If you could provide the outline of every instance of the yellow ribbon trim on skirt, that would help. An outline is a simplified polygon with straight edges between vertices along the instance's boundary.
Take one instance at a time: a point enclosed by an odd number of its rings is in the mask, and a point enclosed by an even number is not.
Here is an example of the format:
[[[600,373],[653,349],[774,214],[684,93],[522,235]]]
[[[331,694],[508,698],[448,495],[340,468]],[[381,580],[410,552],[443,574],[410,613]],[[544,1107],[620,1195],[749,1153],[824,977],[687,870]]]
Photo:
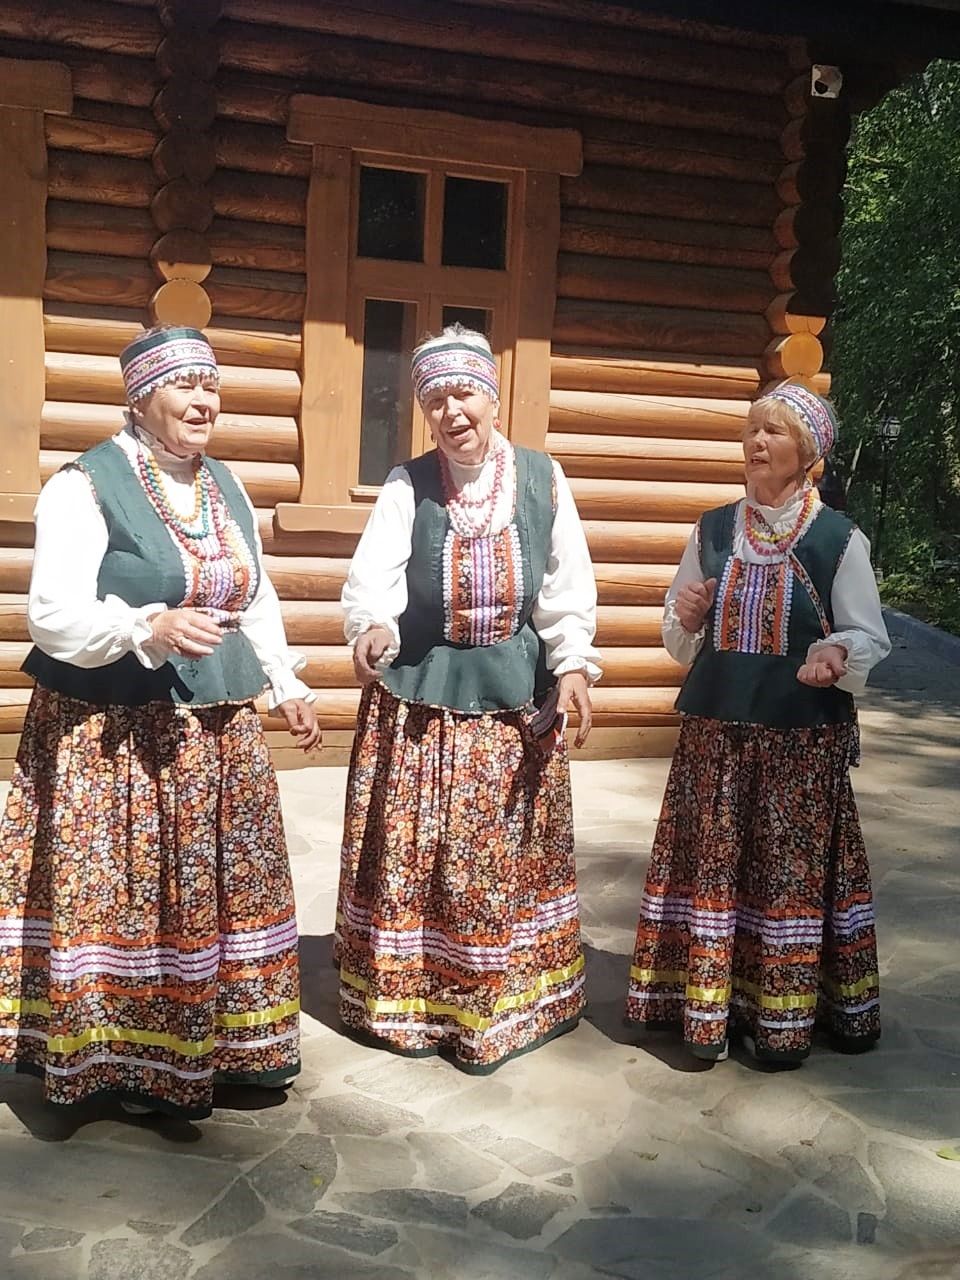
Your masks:
[[[816,1007],[819,997],[815,994],[805,994],[778,996],[762,995],[758,985],[739,979],[734,979],[733,990],[758,998],[761,1009],[795,1009]],[[635,981],[643,983],[686,983],[688,971],[643,969],[631,965],[630,975]],[[686,985],[683,998],[713,1003],[721,1003],[729,999],[731,992],[730,987],[706,988]],[[847,997],[854,997],[879,984],[878,974],[869,974],[854,984],[829,984],[829,990],[835,994]]]
[[[47,1036],[47,1052],[69,1053],[75,1052],[93,1043],[119,1041],[170,1049],[184,1056],[201,1056],[212,1051],[215,1045],[214,1037],[194,1041],[182,1039],[169,1033],[114,1026],[90,1028],[75,1036]],[[226,1028],[265,1025],[296,1014],[300,1008],[299,1000],[291,999],[273,1008],[242,1014],[224,1014],[216,1016],[215,1025]],[[49,1015],[51,1011],[50,1002],[39,1000],[24,1000],[3,997],[0,1001],[0,1013]]]
[[[413,997],[400,1000],[384,1000],[368,997],[364,999],[365,1006],[371,1014],[408,1013],[426,1013],[451,1017],[460,1024],[478,1031],[486,1030],[492,1025],[497,1014],[526,1005],[550,988],[567,980],[583,970],[585,961],[582,954],[571,965],[540,974],[534,987],[524,992],[498,999],[494,1005],[493,1016],[487,1017],[467,1012],[454,1005],[432,1001],[422,997]],[[368,991],[369,985],[366,979],[342,970],[341,977],[343,982],[361,992]]]

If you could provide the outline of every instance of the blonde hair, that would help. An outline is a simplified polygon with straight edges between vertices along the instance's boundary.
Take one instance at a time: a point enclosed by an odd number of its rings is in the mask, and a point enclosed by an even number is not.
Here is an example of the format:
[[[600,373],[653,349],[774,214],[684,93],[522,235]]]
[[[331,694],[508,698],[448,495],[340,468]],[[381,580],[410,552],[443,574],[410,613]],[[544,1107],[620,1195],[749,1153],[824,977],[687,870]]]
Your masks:
[[[818,459],[818,448],[815,440],[798,412],[784,401],[768,397],[762,397],[751,404],[746,421],[747,427],[754,426],[761,422],[765,422],[785,428],[797,444],[803,469],[806,472],[814,466]]]

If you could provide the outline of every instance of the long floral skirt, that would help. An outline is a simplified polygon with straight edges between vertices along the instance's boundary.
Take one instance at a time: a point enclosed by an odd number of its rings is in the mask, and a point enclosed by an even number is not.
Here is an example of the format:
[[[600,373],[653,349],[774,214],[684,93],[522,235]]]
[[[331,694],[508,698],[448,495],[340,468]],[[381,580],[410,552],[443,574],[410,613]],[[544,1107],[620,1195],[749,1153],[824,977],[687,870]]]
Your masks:
[[[730,1031],[753,1035],[759,1057],[797,1062],[808,1055],[817,1019],[851,1049],[868,1047],[880,1034],[877,959],[870,875],[848,768],[853,726],[843,725],[784,731],[686,716],[671,768],[642,901],[627,1007],[627,1019],[645,1024],[681,1024],[685,1040],[698,1057],[717,1057]]]
[[[338,913],[337,961],[340,969],[340,1015],[347,1028],[396,1051],[414,1056],[443,1050],[464,1070],[481,1073],[573,1027],[584,1009],[584,969],[575,878],[569,764],[564,743],[544,756],[518,713],[472,716],[401,702],[380,684],[365,690],[348,780]]]
[[[269,1083],[294,1075],[299,1068],[298,938],[277,784],[257,715],[251,705],[186,710],[167,705],[96,707],[38,687],[31,701],[0,832],[0,1068],[41,1075],[48,1101],[69,1105],[103,1093],[198,1119],[210,1113],[214,1081]]]

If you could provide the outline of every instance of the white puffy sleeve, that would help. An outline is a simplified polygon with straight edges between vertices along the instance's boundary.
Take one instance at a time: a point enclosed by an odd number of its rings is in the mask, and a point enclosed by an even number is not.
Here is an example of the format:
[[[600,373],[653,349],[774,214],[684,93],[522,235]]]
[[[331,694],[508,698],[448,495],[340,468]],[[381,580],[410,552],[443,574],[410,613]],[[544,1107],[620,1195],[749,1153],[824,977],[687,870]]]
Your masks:
[[[288,647],[279,601],[276,591],[264,567],[262,542],[259,534],[255,509],[239,478],[231,470],[231,475],[252,515],[259,580],[257,592],[240,619],[240,629],[247,637],[270,685],[268,705],[271,710],[288,700],[299,698],[309,702],[316,701],[316,694],[296,675],[306,664],[305,656]]]
[[[875,575],[870,562],[870,543],[860,529],[854,529],[835,576],[831,593],[831,609],[835,631],[809,647],[808,660],[826,645],[840,644],[847,650],[847,672],[837,683],[837,687],[856,696],[864,692],[868,675],[873,667],[889,654],[891,647],[883,618]]]
[[[693,662],[704,642],[706,623],[694,634],[685,630],[676,613],[676,599],[681,590],[692,583],[704,583],[700,559],[698,531],[695,527],[689,538],[675,576],[666,596],[661,632],[665,648],[675,661],[687,666]]]
[[[396,467],[387,476],[356,549],[341,596],[341,603],[345,613],[344,635],[351,647],[366,630],[380,625],[390,632],[392,640],[377,666],[388,667],[400,651],[399,619],[407,607],[406,571],[411,555],[415,505],[412,480],[404,467]]]
[[[152,646],[151,618],[166,608],[162,601],[135,608],[114,595],[98,600],[98,575],[108,544],[108,532],[88,476],[79,468],[70,468],[54,474],[42,489],[35,511],[36,539],[27,610],[28,631],[36,646],[52,658],[86,669],[104,667],[132,652],[145,668],[158,669],[166,659],[166,651]]]
[[[592,684],[601,678],[600,655],[593,643],[596,632],[597,592],[594,572],[584,532],[568,482],[560,466],[554,460],[553,464],[557,503],[548,559],[542,585],[532,612],[532,624],[545,645],[547,666],[557,676],[576,670],[583,670]]]

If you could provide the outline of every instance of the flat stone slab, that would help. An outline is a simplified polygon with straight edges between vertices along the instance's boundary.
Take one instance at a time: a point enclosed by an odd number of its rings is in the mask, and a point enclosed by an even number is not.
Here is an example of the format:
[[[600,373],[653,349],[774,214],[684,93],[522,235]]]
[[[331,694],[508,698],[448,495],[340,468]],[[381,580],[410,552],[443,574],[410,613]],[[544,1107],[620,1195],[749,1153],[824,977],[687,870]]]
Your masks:
[[[576,1202],[573,1197],[530,1186],[524,1183],[513,1182],[497,1196],[479,1203],[471,1210],[472,1214],[494,1229],[517,1240],[527,1240],[540,1235],[548,1222],[557,1214]]]
[[[286,1142],[284,1146],[252,1168],[248,1174],[250,1185],[267,1202],[281,1211],[303,1214],[311,1212],[316,1203],[329,1189],[337,1173],[337,1157],[332,1143],[328,1138],[310,1134],[297,1134]]]
[[[412,1222],[452,1228],[463,1228],[467,1222],[468,1202],[462,1197],[439,1191],[408,1189],[404,1190],[389,1190],[372,1193],[345,1193],[338,1196],[338,1200],[347,1210],[377,1218],[398,1222]]]
[[[396,1245],[399,1239],[397,1230],[392,1226],[352,1214],[330,1212],[319,1210],[309,1217],[295,1220],[289,1223],[290,1229],[308,1237],[343,1248],[353,1253],[375,1256]]]

